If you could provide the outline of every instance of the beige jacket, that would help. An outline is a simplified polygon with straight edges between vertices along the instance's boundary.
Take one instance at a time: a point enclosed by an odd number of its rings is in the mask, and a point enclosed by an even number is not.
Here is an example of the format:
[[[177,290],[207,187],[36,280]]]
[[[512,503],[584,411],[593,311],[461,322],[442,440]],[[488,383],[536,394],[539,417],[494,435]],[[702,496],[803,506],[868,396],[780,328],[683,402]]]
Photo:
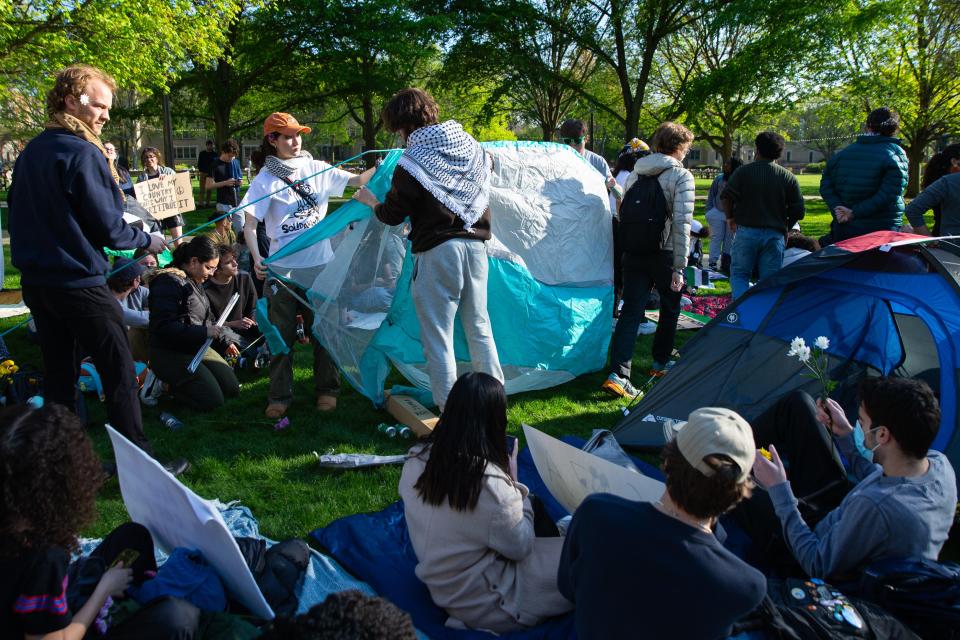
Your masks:
[[[408,459],[403,468],[399,486],[411,542],[418,559],[416,574],[427,586],[435,604],[445,609],[452,619],[447,625],[457,626],[457,621],[476,629],[484,629],[500,633],[535,625],[544,618],[571,610],[574,606],[560,594],[555,581],[564,538],[536,538],[534,534],[533,513],[526,486],[514,481],[496,465],[488,463],[484,485],[474,511],[456,511],[447,504],[440,506],[427,505],[413,487],[424,470],[429,451]],[[424,451],[422,444],[411,449],[411,455]]]
[[[660,153],[655,153],[648,156],[638,159],[624,186],[624,191],[627,192],[640,175],[659,175],[658,179],[666,199],[668,215],[664,227],[664,237],[661,245],[664,250],[671,250],[673,254],[673,269],[682,269],[686,267],[689,251],[691,222],[693,218],[695,191],[695,183],[691,172],[683,167],[682,163],[674,158]]]

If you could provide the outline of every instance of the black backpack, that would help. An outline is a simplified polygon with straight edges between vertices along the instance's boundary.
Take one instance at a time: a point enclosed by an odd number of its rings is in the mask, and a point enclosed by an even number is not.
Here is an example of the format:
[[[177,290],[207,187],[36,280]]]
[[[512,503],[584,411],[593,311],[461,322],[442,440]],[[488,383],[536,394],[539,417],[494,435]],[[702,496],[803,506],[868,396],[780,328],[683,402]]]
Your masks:
[[[926,638],[960,639],[960,565],[948,562],[941,563],[921,558],[906,559],[889,559],[876,562],[865,570],[859,586],[859,595],[876,603],[890,611],[913,628],[917,633]]]
[[[624,195],[620,210],[619,238],[622,251],[627,254],[636,255],[649,255],[662,249],[662,238],[668,214],[667,201],[658,179],[659,175],[641,175]]]

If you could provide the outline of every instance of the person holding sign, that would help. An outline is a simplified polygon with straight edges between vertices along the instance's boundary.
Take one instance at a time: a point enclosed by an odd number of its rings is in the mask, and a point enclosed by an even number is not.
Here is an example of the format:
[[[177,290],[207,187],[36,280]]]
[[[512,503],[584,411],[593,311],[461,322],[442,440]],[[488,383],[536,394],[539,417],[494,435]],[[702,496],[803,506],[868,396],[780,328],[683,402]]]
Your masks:
[[[158,377],[172,386],[173,393],[187,405],[201,411],[208,411],[223,405],[226,396],[233,397],[239,395],[239,383],[232,368],[216,351],[222,351],[228,356],[238,356],[241,338],[231,330],[215,324],[210,302],[204,291],[203,284],[216,271],[220,257],[217,247],[209,237],[201,236],[176,248],[170,267],[154,272],[150,281],[150,316],[149,345],[151,366]],[[219,349],[207,349],[198,368],[192,374],[187,368],[197,351],[207,338],[214,338]]]
[[[164,175],[176,175],[174,169],[162,165],[162,156],[160,150],[154,147],[147,147],[141,150],[140,158],[144,168],[144,173],[138,180],[138,184],[150,180],[157,179]],[[174,240],[174,246],[180,245],[181,241],[182,229],[185,222],[181,214],[177,214],[160,220],[161,229],[169,230]]]
[[[310,127],[302,126],[291,114],[276,112],[267,117],[263,127],[264,136],[260,151],[265,159],[264,167],[251,184],[240,206],[250,205],[245,214],[244,238],[251,255],[256,276],[262,280],[267,274],[259,248],[257,229],[259,222],[264,222],[270,241],[270,256],[325,219],[329,197],[342,196],[346,186],[363,186],[370,180],[375,168],[356,175],[316,160],[301,148],[301,134],[311,132]],[[313,322],[313,309],[299,301],[307,298],[305,291],[291,284],[268,281],[265,292],[269,300],[269,320],[278,329],[286,345],[293,345],[296,339],[297,315],[302,316],[307,336],[313,345],[316,406],[319,411],[335,410],[340,390],[340,377],[337,367],[310,330]],[[271,359],[269,401],[264,415],[271,419],[280,419],[293,399],[293,353],[275,354]],[[288,270],[321,267],[334,258],[329,239],[315,243],[311,249],[302,251],[274,263],[275,268]]]
[[[753,484],[749,476],[755,460],[754,436],[749,423],[730,409],[708,407],[695,410],[676,436],[662,451],[666,490],[657,502],[638,502],[607,494],[593,494],[579,505],[568,529],[557,578],[560,592],[576,604],[576,636],[582,640],[636,637],[640,620],[644,637],[716,639],[729,637],[731,626],[761,603],[767,590],[765,577],[722,545],[726,535],[717,518],[751,494]]]
[[[78,549],[78,534],[92,523],[96,514],[96,495],[104,480],[98,458],[80,420],[60,405],[50,404],[38,410],[26,405],[11,406],[0,412],[0,589],[0,628],[5,638],[76,640],[91,636],[108,640],[140,639],[167,640],[195,637],[200,623],[200,610],[185,600],[172,597],[160,597],[138,608],[120,623],[111,618],[103,607],[110,597],[120,598],[131,585],[139,585],[157,572],[152,535],[144,526],[130,522],[120,525],[104,538],[87,558],[75,560],[71,568],[71,553]],[[82,599],[86,590],[74,584],[70,577],[90,580],[91,591]],[[102,572],[94,585],[97,570]]]
[[[151,449],[143,430],[137,394],[138,387],[121,312],[105,281],[110,266],[102,247],[117,249],[147,248],[156,254],[165,248],[164,240],[128,226],[123,219],[123,196],[99,135],[108,118],[116,85],[111,77],[95,67],[77,64],[60,71],[46,100],[50,121],[45,130],[28,144],[17,160],[13,183],[8,196],[12,262],[20,270],[24,298],[35,320],[43,353],[45,401],[76,407],[77,348],[94,359],[101,374],[109,423],[148,453]],[[178,461],[171,469],[181,470],[186,461]]]

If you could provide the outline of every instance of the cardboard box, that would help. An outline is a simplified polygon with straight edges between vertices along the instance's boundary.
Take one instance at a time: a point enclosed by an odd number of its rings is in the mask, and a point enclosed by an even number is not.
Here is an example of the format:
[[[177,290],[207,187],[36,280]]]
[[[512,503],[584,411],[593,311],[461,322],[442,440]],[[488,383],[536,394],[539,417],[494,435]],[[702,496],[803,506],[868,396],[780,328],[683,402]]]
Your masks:
[[[418,437],[424,437],[429,435],[438,422],[439,418],[429,410],[410,396],[387,394],[386,410],[399,422],[407,426],[415,432]]]

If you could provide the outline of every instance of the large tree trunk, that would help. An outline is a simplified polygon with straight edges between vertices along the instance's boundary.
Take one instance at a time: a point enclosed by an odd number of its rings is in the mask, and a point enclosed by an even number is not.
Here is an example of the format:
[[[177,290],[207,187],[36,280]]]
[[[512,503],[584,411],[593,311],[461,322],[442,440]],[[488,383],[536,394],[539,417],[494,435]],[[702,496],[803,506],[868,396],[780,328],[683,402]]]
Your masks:
[[[363,118],[362,124],[364,143],[364,151],[370,150],[376,148],[376,135],[378,131],[379,118],[379,114],[375,114],[372,96],[366,94],[362,100]],[[371,168],[375,166],[376,162],[375,154],[369,154],[364,156],[364,161],[367,168]]]
[[[908,159],[908,181],[905,195],[909,198],[915,197],[919,191],[920,179],[920,168],[923,160],[924,152],[926,146],[925,142],[916,141],[912,144],[904,148]]]

